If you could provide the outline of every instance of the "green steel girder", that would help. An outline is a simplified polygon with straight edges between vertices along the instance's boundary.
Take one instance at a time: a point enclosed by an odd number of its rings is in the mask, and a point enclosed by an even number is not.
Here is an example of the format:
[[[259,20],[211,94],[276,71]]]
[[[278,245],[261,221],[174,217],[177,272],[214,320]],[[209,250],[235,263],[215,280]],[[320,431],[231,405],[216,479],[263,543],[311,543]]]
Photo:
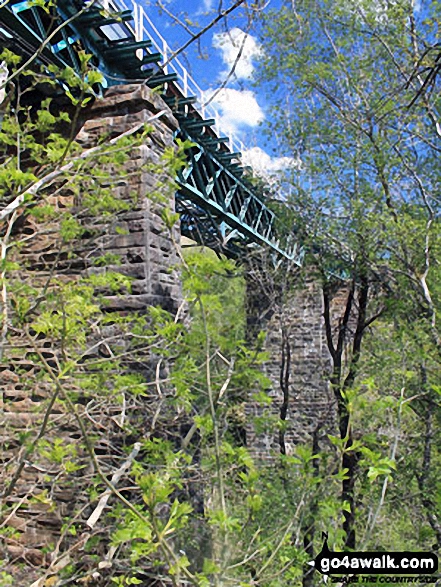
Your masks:
[[[137,42],[133,40],[124,43],[114,42],[106,47],[101,48],[101,52],[104,58],[112,61],[116,57],[119,59],[127,59],[139,49],[146,49],[151,47],[152,43],[150,40],[138,41]]]
[[[91,7],[88,11],[78,17],[78,21],[81,25],[96,26],[103,26],[107,25],[116,24],[120,22],[125,22],[129,21],[133,19],[132,14],[130,10],[121,11],[117,17],[111,17],[105,18],[101,13],[100,9],[95,7]]]
[[[185,97],[180,97],[173,95],[169,96],[165,96],[164,99],[168,106],[177,113],[181,110],[182,106],[185,106],[194,104],[197,102],[197,98],[195,96]]]
[[[184,211],[181,220],[187,223],[185,234],[200,242],[204,239],[214,241],[216,231],[218,240],[217,248],[228,254],[240,257],[248,243],[265,244],[282,256],[298,261],[298,252],[285,250],[275,238],[275,215],[252,191],[249,185],[235,176],[216,153],[206,147],[191,136],[186,136],[196,145],[187,150],[188,166],[178,174],[178,204]],[[199,220],[192,224],[186,216],[191,217],[191,209]],[[202,219],[206,225],[202,229]]]
[[[240,159],[242,153],[238,152],[219,152],[221,153],[217,154],[217,158],[224,162],[228,162],[234,159]]]
[[[216,138],[211,137],[208,135],[205,136],[203,136],[199,137],[201,143],[205,146],[209,148],[212,147],[216,147],[222,144],[228,143],[230,138],[226,137],[222,137]]]
[[[11,0],[0,7],[0,42],[27,57],[37,53],[37,62],[45,65],[54,64],[61,68],[71,67],[79,73],[80,65],[76,51],[81,48],[94,55],[94,65],[107,77],[103,86],[142,80],[151,88],[166,84],[167,89],[164,98],[179,122],[181,137],[190,139],[196,145],[188,150],[188,166],[178,176],[177,210],[181,213],[181,225],[183,233],[208,246],[239,258],[251,244],[266,245],[279,254],[300,263],[302,252],[277,239],[274,214],[256,194],[253,186],[243,179],[244,169],[240,163],[240,153],[230,151],[227,145],[228,137],[218,137],[211,127],[216,123],[214,119],[204,120],[193,106],[197,101],[196,97],[184,96],[173,84],[177,74],[166,74],[158,64],[162,54],[151,51],[152,42],[148,40],[137,41],[126,23],[131,17],[130,11],[126,10],[113,14],[104,11],[100,5],[96,5],[83,12],[84,4],[81,0],[59,0],[49,14],[39,7],[25,1]],[[63,28],[59,26],[69,21]]]
[[[201,131],[207,128],[216,124],[216,119],[196,120],[191,120],[185,119],[184,121],[179,115],[177,117],[181,124],[186,130],[195,132],[196,131]]]
[[[125,23],[131,19],[131,11],[125,10],[115,13],[106,12],[100,5],[91,6],[84,13],[84,3],[80,0],[59,0],[49,14],[40,7],[26,1],[11,0],[0,7],[0,39],[5,45],[27,57],[33,55],[39,50],[36,60],[44,65],[54,64],[61,68],[72,67],[75,71],[80,72],[80,65],[74,43],[94,55],[94,64],[106,77],[103,87],[128,80],[145,80],[150,87],[155,87],[177,79],[176,74],[164,75],[158,64],[161,59],[161,53],[148,51],[152,44],[150,40],[137,42],[131,30]],[[153,73],[144,67],[150,64],[154,66]],[[57,33],[56,28],[68,22]],[[141,60],[137,55],[138,50],[142,52]]]

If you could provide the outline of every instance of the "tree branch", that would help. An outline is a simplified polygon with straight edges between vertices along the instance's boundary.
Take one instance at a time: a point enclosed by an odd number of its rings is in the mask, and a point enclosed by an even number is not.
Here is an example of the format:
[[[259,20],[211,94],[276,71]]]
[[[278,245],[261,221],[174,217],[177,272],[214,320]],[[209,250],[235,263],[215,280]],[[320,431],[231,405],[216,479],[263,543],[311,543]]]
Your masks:
[[[144,127],[146,123],[152,122],[167,113],[167,110],[163,110],[141,123],[140,123],[102,145],[99,145],[85,150],[77,157],[66,164],[48,174],[36,182],[20,194],[2,210],[0,212],[0,221],[4,219],[15,210],[23,204],[25,200],[33,197],[43,188],[49,185],[65,173],[71,170],[76,163],[87,159],[94,155],[99,155],[103,149],[108,148],[109,145],[114,145],[120,140],[134,134]]]

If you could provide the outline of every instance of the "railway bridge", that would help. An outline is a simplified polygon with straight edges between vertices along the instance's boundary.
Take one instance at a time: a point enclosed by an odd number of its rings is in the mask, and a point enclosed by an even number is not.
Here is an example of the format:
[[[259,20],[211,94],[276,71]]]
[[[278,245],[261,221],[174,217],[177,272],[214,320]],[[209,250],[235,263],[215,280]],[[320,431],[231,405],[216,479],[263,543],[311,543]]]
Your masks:
[[[92,64],[105,76],[96,93],[105,92],[107,88],[135,83],[159,90],[161,97],[171,110],[178,123],[175,136],[184,139],[190,139],[195,146],[188,151],[188,164],[179,176],[179,190],[176,195],[176,207],[181,216],[181,233],[200,243],[235,257],[246,254],[246,248],[256,244],[268,247],[276,254],[300,264],[303,254],[301,249],[280,225],[274,213],[266,205],[263,197],[246,177],[246,170],[241,164],[241,142],[222,135],[219,123],[219,114],[213,106],[204,106],[204,97],[201,89],[171,50],[141,5],[134,2],[129,10],[121,0],[112,0],[100,5],[93,1],[61,0],[49,12],[34,2],[26,0],[9,0],[0,9],[0,40],[5,46],[38,64],[45,65],[54,64],[61,68],[69,67],[78,72],[82,69],[78,57],[78,47],[93,55]]]
[[[187,164],[179,173],[177,180],[179,188],[169,206],[180,214],[180,234],[214,250],[245,263],[255,249],[265,249],[276,265],[284,261],[292,267],[301,266],[304,252],[293,233],[266,204],[264,196],[249,179],[248,170],[241,163],[241,152],[244,147],[237,139],[222,135],[217,109],[204,103],[204,93],[168,45],[142,5],[134,1],[129,6],[122,0],[89,1],[61,0],[47,9],[30,0],[9,0],[0,7],[0,42],[23,58],[46,67],[53,65],[82,72],[77,50],[82,49],[93,56],[91,62],[103,77],[99,86],[95,87],[96,99],[82,123],[78,136],[84,146],[92,147],[101,131],[111,129],[113,134],[123,133],[137,123],[151,120],[160,140],[148,147],[158,158],[161,149],[178,138],[190,140],[193,145],[187,152]],[[129,235],[109,235],[105,250],[122,254],[127,273],[136,280],[132,295],[126,297],[124,305],[133,311],[155,303],[171,310],[180,304],[180,278],[173,269],[176,263],[174,251],[159,214],[155,214],[146,198],[148,210],[130,211],[121,222]],[[293,398],[302,423],[295,428],[294,438],[306,438],[317,419],[329,405],[328,391],[324,392],[323,377],[328,361],[322,321],[322,302],[317,284],[312,277],[305,282],[293,298],[289,321]],[[267,343],[274,351],[274,359],[268,362],[268,370],[274,383],[273,393],[282,404],[279,373],[282,349],[281,316],[271,309],[273,300],[254,283],[249,287],[250,331],[266,327],[269,333]],[[144,177],[141,183],[126,187],[145,196],[155,183],[152,178]],[[261,322],[266,317],[273,316],[273,322]],[[114,304],[120,307],[121,301],[115,296]]]
[[[10,0],[0,6],[0,43],[28,61],[50,69],[51,65],[81,71],[78,48],[92,55],[92,65],[104,75],[100,86],[94,88],[96,99],[85,111],[78,129],[77,140],[85,148],[93,148],[102,134],[117,136],[142,123],[150,122],[153,127],[152,139],[129,160],[126,171],[134,180],[118,187],[120,197],[129,200],[129,193],[138,193],[137,206],[118,214],[118,224],[104,234],[101,243],[102,253],[117,254],[122,261],[117,270],[133,278],[131,292],[123,296],[107,296],[110,307],[125,312],[138,311],[154,304],[175,312],[182,298],[175,246],[181,235],[246,264],[256,249],[266,250],[268,258],[282,269],[301,266],[303,257],[302,247],[267,204],[264,196],[248,178],[248,171],[241,163],[242,144],[223,135],[215,108],[205,106],[202,91],[167,45],[142,6],[134,2],[130,7],[114,0],[103,3],[60,0],[47,10],[34,1]],[[323,306],[320,287],[312,275],[303,280],[289,296],[289,306],[282,309],[275,302],[278,294],[265,289],[265,284],[250,280],[248,290],[249,330],[267,330],[266,346],[269,356],[265,369],[272,383],[268,393],[273,399],[274,410],[286,419],[284,445],[289,452],[296,443],[308,441],[320,422],[329,420],[335,406],[326,379],[329,363],[323,319]],[[162,151],[179,139],[191,141],[192,147],[187,150],[187,163],[177,177],[178,190],[168,203],[155,204],[147,197],[154,187],[156,179],[147,173],[136,175],[131,172],[150,160],[158,162]],[[31,420],[34,399],[25,398],[17,376],[6,368],[0,374],[9,373],[10,380],[3,380],[2,418],[6,424],[17,421],[16,405],[31,406],[26,417]],[[57,522],[48,514],[34,524],[18,521],[27,550],[54,539],[50,524]],[[279,435],[274,432],[256,434],[249,428],[247,445],[263,459],[280,450]],[[23,250],[29,266],[48,275],[56,257],[46,245],[40,250]],[[174,240],[164,225],[163,206],[180,214],[180,226],[174,228]],[[249,416],[262,416],[261,407],[250,401],[246,409]],[[26,471],[28,481],[35,471]],[[22,368],[26,360],[18,358]],[[18,503],[23,496],[12,497]]]

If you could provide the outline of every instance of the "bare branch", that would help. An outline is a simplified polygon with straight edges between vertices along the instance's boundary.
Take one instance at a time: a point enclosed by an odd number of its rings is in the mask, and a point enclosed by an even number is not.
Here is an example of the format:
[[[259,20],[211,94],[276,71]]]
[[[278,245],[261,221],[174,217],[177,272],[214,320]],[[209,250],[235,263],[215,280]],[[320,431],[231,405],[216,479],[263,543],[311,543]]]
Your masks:
[[[113,474],[110,482],[114,486],[118,483],[121,477],[126,473],[137,456],[141,448],[141,443],[136,441],[128,458],[118,470]],[[93,529],[103,512],[112,493],[109,489],[101,496],[98,504],[95,509],[89,517],[86,523],[91,529]]]
[[[108,148],[109,145],[115,144],[120,140],[124,138],[135,134],[148,123],[159,118],[168,112],[163,110],[151,117],[145,122],[138,124],[127,131],[108,141],[103,145],[99,145],[85,150],[77,157],[72,160],[68,163],[53,171],[40,179],[20,194],[2,210],[0,212],[0,220],[4,219],[15,210],[23,204],[25,200],[33,197],[43,188],[49,185],[65,173],[71,170],[77,162],[87,159],[96,154],[102,154],[103,150]]]
[[[180,47],[177,51],[173,52],[166,62],[161,67],[166,67],[169,63],[181,53],[189,46],[198,39],[220,21],[246,1],[247,0],[237,0],[234,4],[227,9],[219,13],[213,20],[190,39]]]

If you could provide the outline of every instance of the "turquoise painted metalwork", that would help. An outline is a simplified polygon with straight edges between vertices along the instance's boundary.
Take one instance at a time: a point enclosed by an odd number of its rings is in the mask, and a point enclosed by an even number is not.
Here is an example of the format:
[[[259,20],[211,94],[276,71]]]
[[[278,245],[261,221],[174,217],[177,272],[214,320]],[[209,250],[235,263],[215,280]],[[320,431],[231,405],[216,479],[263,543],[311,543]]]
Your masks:
[[[204,119],[204,111],[196,107],[197,97],[188,95],[188,73],[184,70],[179,84],[177,70],[171,72],[167,57],[168,46],[161,40],[166,65],[161,67],[162,53],[152,49],[153,41],[145,37],[142,22],[133,29],[129,23],[132,18],[131,11],[106,2],[104,6],[72,0],[59,0],[49,14],[31,2],[9,2],[0,8],[0,42],[27,58],[36,53],[36,62],[45,65],[54,64],[62,68],[69,67],[80,71],[77,49],[82,48],[93,56],[92,64],[105,75],[104,88],[110,85],[139,82],[153,88],[162,86],[162,95],[178,120],[180,139],[190,139],[193,145],[187,152],[188,164],[178,177],[177,209],[181,215],[181,232],[196,241],[228,255],[240,258],[256,245],[268,247],[276,254],[301,264],[303,252],[297,244],[293,245],[274,213],[266,205],[263,197],[247,179],[246,172],[240,161],[241,153],[228,148],[229,138],[220,136],[216,118]],[[142,8],[134,6],[146,18]],[[153,32],[159,34],[153,26]]]

